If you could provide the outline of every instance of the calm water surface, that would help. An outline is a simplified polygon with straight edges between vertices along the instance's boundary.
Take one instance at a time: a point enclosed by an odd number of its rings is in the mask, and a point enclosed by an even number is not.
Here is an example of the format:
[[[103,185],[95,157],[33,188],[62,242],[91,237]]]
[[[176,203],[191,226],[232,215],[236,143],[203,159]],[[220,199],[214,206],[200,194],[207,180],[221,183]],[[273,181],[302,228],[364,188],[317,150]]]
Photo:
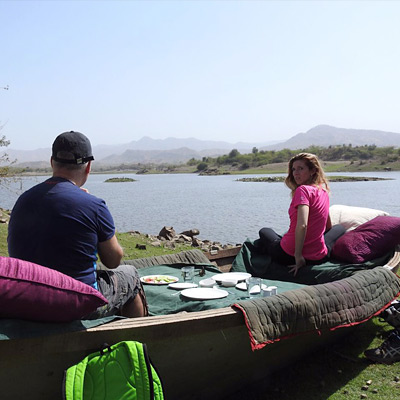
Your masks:
[[[214,240],[224,243],[242,243],[246,238],[257,239],[260,227],[271,226],[279,233],[284,233],[288,226],[289,221],[287,211],[290,201],[289,189],[282,183],[239,182],[235,180],[249,175],[231,176],[200,176],[191,174],[175,175],[128,175],[138,181],[131,183],[105,183],[105,179],[116,176],[91,174],[85,186],[91,193],[105,200],[114,218],[117,229],[122,232],[134,230],[155,235],[165,226],[172,226],[178,232],[189,229],[196,228],[200,230],[199,238]],[[372,182],[354,182],[331,183],[331,204],[341,204],[382,209],[395,216],[400,216],[400,172],[370,173],[344,174],[340,175],[372,176],[390,178],[391,180]],[[0,187],[0,207],[12,209],[18,195],[32,186],[46,179],[46,177],[23,177],[21,182],[12,185],[12,191]]]

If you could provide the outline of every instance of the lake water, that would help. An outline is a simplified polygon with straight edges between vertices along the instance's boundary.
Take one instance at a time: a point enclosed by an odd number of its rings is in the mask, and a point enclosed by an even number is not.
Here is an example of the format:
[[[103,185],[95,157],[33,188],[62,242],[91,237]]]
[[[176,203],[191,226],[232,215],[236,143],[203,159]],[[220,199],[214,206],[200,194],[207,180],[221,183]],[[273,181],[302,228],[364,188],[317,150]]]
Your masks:
[[[105,200],[113,216],[118,231],[123,232],[132,230],[157,235],[163,226],[171,226],[178,232],[194,228],[200,229],[199,238],[219,241],[223,243],[241,243],[247,238],[256,239],[260,228],[267,226],[273,227],[278,233],[285,233],[289,222],[287,211],[290,201],[289,189],[282,183],[239,182],[235,180],[250,175],[200,176],[192,174],[174,175],[125,175],[138,180],[132,183],[105,183],[106,179],[116,175],[98,174],[91,174],[85,186],[91,193]],[[381,209],[400,217],[400,172],[369,173],[343,174],[344,175],[369,176],[389,178],[392,180],[360,182],[343,182],[331,183],[331,205],[340,204]],[[23,177],[20,182],[11,185],[11,191],[0,186],[0,206],[11,210],[20,193],[47,178],[42,177]]]

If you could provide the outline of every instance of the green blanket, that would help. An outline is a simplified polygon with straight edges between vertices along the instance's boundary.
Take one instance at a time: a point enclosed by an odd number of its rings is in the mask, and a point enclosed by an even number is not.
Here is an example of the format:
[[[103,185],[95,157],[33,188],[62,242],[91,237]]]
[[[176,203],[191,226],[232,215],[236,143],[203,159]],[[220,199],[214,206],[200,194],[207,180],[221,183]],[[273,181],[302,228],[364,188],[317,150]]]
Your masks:
[[[377,266],[381,266],[386,264],[388,260],[392,257],[393,253],[387,255],[377,259],[361,264],[347,264],[330,261],[317,265],[307,266],[300,269],[295,277],[289,272],[287,267],[272,261],[270,256],[262,251],[259,239],[252,241],[248,239],[244,242],[241,250],[234,261],[232,267],[232,271],[243,272],[248,272],[255,276],[281,281],[290,281],[302,284],[311,285],[330,282],[348,277],[361,270],[368,270]]]
[[[378,314],[389,305],[391,301],[399,295],[400,289],[400,278],[385,267],[377,267],[370,270],[356,272],[353,276],[333,282],[306,287],[262,299],[238,302],[235,306],[243,312],[248,329],[253,350],[262,348],[267,344],[288,337],[304,333],[315,332],[359,324]]]
[[[181,295],[181,291],[174,290],[165,285],[154,285],[144,284],[145,291],[149,307],[150,316],[171,314],[182,312],[200,311],[209,309],[227,307],[239,301],[248,299],[247,292],[233,287],[228,288],[220,287],[228,292],[228,296],[224,298],[215,300],[190,300]],[[30,338],[76,331],[89,329],[118,319],[123,319],[123,317],[113,316],[95,320],[90,320],[74,321],[70,323],[45,323],[11,319],[0,319],[0,340]],[[189,264],[187,263],[174,263],[172,264],[158,265],[139,269],[140,276],[153,275],[170,275],[175,276],[181,280],[181,267]],[[196,265],[197,274],[203,266],[205,270],[205,275],[201,277],[198,275],[194,276],[196,284],[202,279],[209,278],[221,272],[214,266],[209,264],[200,263],[191,265]],[[269,286],[277,286],[280,293],[303,287],[303,285],[287,282],[279,282],[272,280],[264,280],[263,283]]]
[[[235,287],[218,287],[228,292],[228,296],[224,298],[212,300],[192,300],[184,297],[181,292],[170,288],[166,285],[160,285],[144,284],[144,287],[149,307],[149,312],[151,316],[157,315],[174,314],[180,312],[191,312],[219,308],[228,307],[239,301],[248,300],[247,291],[240,290]],[[161,265],[144,268],[139,270],[140,277],[148,275],[168,275],[177,277],[181,280],[181,264],[171,264],[167,265]],[[198,284],[200,280],[210,278],[216,274],[222,273],[217,268],[209,264],[196,264],[196,273],[194,281]],[[277,286],[278,293],[282,293],[303,287],[302,285],[290,282],[282,282],[264,279],[262,283],[268,286]],[[205,270],[205,275],[201,277],[198,274],[202,265]]]

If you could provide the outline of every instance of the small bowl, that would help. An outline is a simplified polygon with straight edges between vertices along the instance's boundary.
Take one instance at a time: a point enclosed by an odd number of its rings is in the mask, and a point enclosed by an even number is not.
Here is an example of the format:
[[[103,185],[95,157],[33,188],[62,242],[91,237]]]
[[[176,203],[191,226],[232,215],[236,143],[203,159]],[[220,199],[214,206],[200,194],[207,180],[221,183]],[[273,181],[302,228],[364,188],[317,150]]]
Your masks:
[[[205,278],[207,279],[200,280],[199,283],[200,287],[212,288],[216,283],[216,281],[214,279],[210,278]]]
[[[228,287],[234,287],[238,283],[237,279],[224,279],[219,282],[221,286]]]

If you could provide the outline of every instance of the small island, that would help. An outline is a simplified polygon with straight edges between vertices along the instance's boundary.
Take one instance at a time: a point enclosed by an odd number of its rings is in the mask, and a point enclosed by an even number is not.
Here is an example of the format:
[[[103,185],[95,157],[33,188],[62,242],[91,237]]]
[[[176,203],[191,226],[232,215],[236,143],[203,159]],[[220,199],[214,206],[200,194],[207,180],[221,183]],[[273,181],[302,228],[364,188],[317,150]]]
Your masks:
[[[135,182],[136,180],[131,178],[121,177],[117,177],[113,178],[110,178],[104,181],[107,183],[112,182]]]

